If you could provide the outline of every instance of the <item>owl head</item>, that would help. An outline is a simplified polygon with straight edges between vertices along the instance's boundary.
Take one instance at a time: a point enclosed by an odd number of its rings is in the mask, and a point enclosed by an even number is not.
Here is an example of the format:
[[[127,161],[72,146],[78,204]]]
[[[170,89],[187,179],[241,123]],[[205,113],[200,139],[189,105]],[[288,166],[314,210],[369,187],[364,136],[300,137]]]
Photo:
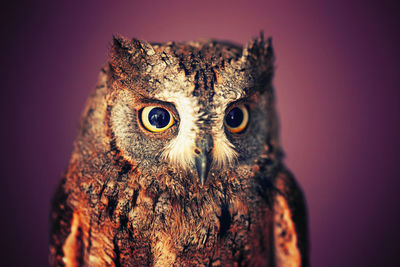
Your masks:
[[[107,110],[109,134],[122,157],[133,165],[141,168],[143,172],[150,172],[170,171],[174,173],[185,173],[185,177],[191,177],[199,184],[204,184],[209,180],[215,179],[223,172],[235,170],[244,166],[251,166],[261,158],[267,158],[271,153],[275,154],[278,149],[276,120],[272,84],[274,54],[270,39],[264,41],[263,34],[251,41],[243,48],[235,44],[210,40],[204,41],[157,43],[152,44],[135,39],[131,40],[121,37],[115,37],[111,46],[110,59],[108,65],[108,77]]]

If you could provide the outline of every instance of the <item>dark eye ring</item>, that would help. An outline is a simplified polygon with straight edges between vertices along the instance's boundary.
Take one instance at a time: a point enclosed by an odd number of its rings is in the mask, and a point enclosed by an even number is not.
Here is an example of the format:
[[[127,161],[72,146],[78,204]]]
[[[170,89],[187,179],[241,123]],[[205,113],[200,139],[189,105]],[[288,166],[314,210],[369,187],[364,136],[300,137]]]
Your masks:
[[[166,109],[162,107],[158,106],[145,106],[141,111],[140,119],[145,129],[146,129],[152,132],[161,132],[166,130],[171,127],[174,123],[174,118],[170,112]]]
[[[247,107],[244,105],[238,105],[230,110],[226,115],[224,121],[224,123],[227,129],[233,133],[239,133],[245,130],[246,127],[249,121],[249,115]]]

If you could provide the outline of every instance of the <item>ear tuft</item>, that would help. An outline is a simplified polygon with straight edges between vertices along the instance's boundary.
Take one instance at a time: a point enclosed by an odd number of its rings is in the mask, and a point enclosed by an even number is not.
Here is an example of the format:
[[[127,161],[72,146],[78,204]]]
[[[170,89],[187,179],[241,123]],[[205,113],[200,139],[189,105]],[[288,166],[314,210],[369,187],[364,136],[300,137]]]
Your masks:
[[[252,61],[250,62],[253,63],[257,62],[269,65],[273,63],[274,58],[274,54],[272,46],[272,38],[270,37],[266,40],[264,40],[264,35],[262,31],[261,31],[259,36],[256,38],[252,40],[244,47],[242,56],[248,61]]]
[[[153,48],[149,43],[135,39],[129,39],[119,35],[114,35],[111,45],[110,53],[109,58],[110,56],[109,64],[111,77],[115,80],[127,80],[137,78],[143,75],[143,71],[148,64],[152,64],[156,59],[156,54]]]
[[[260,83],[268,84],[271,80],[274,72],[274,62],[275,58],[273,49],[272,44],[272,38],[270,37],[265,40],[263,32],[261,31],[259,36],[248,43],[244,48],[242,54],[242,61],[245,67],[255,70],[258,75],[258,79]]]
[[[137,39],[133,39],[131,40],[119,35],[113,35],[113,39],[111,47],[111,57],[114,57],[120,55],[126,56],[127,54],[139,56],[140,54],[142,57],[151,56],[155,54],[155,52],[152,46],[148,43]]]

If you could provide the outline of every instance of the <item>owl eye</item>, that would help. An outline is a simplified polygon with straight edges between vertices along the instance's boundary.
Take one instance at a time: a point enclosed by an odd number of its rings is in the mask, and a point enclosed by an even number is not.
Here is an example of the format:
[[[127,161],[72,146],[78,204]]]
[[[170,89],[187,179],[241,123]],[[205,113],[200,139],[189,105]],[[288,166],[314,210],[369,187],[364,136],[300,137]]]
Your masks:
[[[243,131],[246,127],[248,123],[249,119],[249,114],[247,109],[245,105],[240,105],[233,108],[226,114],[224,123],[227,129],[232,132],[235,133],[239,133]]]
[[[164,108],[157,106],[148,106],[142,109],[140,117],[143,125],[146,129],[152,132],[161,132],[167,129],[173,125],[174,121],[174,119],[172,115],[169,111]]]

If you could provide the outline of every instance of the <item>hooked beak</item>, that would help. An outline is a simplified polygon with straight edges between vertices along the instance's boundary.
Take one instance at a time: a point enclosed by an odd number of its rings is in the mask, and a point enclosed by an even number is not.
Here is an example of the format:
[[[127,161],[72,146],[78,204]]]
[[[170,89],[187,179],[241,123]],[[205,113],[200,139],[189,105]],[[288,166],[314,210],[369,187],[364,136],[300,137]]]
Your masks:
[[[195,156],[195,165],[198,175],[201,184],[204,185],[208,175],[212,161],[212,156],[211,152],[213,147],[213,141],[211,136],[207,134],[196,142],[197,146],[195,150],[196,155]]]

